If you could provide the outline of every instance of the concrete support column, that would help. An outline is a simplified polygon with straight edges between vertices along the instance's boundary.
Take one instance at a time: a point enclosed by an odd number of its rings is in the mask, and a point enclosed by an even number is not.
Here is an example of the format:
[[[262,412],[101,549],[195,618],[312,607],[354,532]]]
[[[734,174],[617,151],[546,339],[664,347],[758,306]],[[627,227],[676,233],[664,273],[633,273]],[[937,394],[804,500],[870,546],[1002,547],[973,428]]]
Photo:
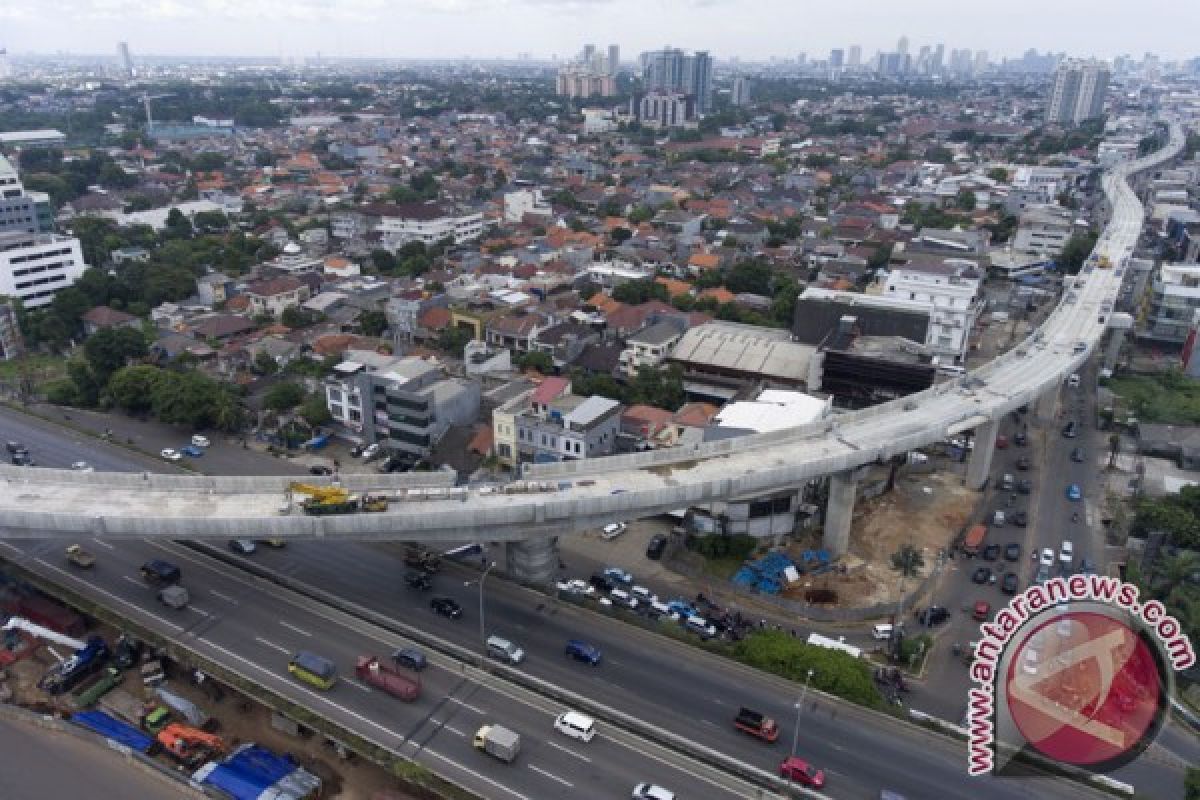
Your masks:
[[[1110,337],[1108,345],[1105,352],[1103,364],[1104,368],[1108,370],[1114,370],[1125,338],[1125,330],[1121,329],[1112,329],[1110,332]]]
[[[551,587],[555,583],[559,564],[559,553],[557,537],[539,538],[506,543],[506,561],[508,574],[518,582]]]
[[[999,428],[999,423],[996,419],[980,426],[974,430],[974,444],[967,466],[966,485],[973,490],[979,490],[983,488],[988,479],[997,436]]]
[[[1054,388],[1044,393],[1035,401],[1033,410],[1037,419],[1042,422],[1055,422],[1057,418],[1058,404],[1061,386],[1057,384]]]
[[[834,558],[844,555],[848,549],[858,478],[857,469],[852,469],[830,475],[823,536],[823,547]]]

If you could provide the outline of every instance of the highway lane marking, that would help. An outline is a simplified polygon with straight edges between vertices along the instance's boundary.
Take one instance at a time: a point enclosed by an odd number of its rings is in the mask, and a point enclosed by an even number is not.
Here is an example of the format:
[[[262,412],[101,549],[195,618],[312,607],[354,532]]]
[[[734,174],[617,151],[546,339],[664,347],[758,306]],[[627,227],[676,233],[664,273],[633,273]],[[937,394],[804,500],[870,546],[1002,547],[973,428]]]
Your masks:
[[[591,763],[591,759],[575,752],[563,746],[552,741],[546,741],[545,744],[583,761]]]
[[[194,606],[189,605],[188,609],[203,616],[207,618],[211,616],[210,612]]]
[[[346,676],[345,680],[347,684],[359,689],[364,692],[370,693],[371,689],[355,680],[347,677]]]
[[[553,774],[534,765],[530,764],[529,768],[569,788],[573,788],[573,784]]]
[[[98,538],[93,537],[92,540],[95,544],[106,548],[110,550],[116,550],[115,546],[102,540]]]
[[[464,738],[467,734],[459,730],[442,721],[434,719],[429,720],[440,730],[445,730]]]
[[[266,640],[260,637],[255,637],[255,641],[274,649],[285,654],[291,655],[291,651],[281,646]]]
[[[485,711],[479,708],[457,698],[451,697],[445,698],[450,702],[452,702],[469,709],[477,713],[482,715],[486,713]]]
[[[406,737],[379,724],[370,719],[304,687],[288,681],[287,685],[290,689],[301,692],[341,712],[381,731],[396,739],[401,743],[407,742]],[[197,636],[198,640],[211,647],[277,680],[281,677],[274,672],[209,640]]]
[[[290,624],[284,621],[280,620],[279,623],[280,625],[306,637],[311,637],[311,633]]]
[[[17,547],[6,541],[0,541],[0,545],[1,545],[19,554],[24,555],[24,551]]]
[[[183,626],[168,620],[142,608],[134,603],[118,596],[100,587],[82,580],[73,574],[48,563],[40,558],[35,558],[36,562],[64,576],[84,585],[89,589],[98,592],[111,599],[133,609],[178,631],[183,631]]]
[[[209,589],[209,592],[215,596],[230,603],[236,606],[240,603],[235,599],[217,590],[213,589]]]
[[[122,578],[125,581],[140,587],[144,585],[143,582],[126,575],[123,575]]]
[[[463,772],[472,776],[498,789],[500,789],[522,800],[532,800],[529,797],[500,783],[453,760],[436,752],[431,749],[426,748],[419,752],[438,758]]]

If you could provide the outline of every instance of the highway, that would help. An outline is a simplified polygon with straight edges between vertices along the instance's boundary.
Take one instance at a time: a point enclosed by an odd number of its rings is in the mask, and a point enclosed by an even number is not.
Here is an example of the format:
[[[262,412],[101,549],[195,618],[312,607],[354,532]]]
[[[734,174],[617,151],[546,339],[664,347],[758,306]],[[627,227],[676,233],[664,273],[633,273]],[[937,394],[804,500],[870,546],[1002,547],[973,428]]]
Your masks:
[[[639,454],[530,466],[525,475],[544,484],[545,491],[470,491],[446,500],[446,495],[414,501],[404,484],[443,476],[343,476],[346,487],[365,490],[387,486],[397,501],[384,513],[313,517],[296,510],[280,514],[283,485],[279,478],[165,478],[96,472],[88,475],[4,467],[0,471],[15,488],[0,497],[4,523],[0,535],[14,537],[98,534],[108,537],[223,538],[231,536],[454,541],[473,536],[493,541],[512,541],[593,529],[610,522],[658,513],[721,498],[798,485],[811,478],[841,473],[1000,419],[1011,410],[1029,404],[1083,364],[1100,337],[1143,222],[1143,208],[1126,183],[1126,176],[1175,156],[1183,146],[1184,133],[1172,122],[1169,145],[1147,158],[1118,165],[1104,175],[1103,185],[1114,215],[1094,251],[1111,259],[1114,269],[1086,269],[1038,331],[1014,349],[960,379],[890,403],[820,421],[806,427]]]
[[[609,796],[622,797],[634,781],[654,777],[686,797],[721,797],[720,791],[679,769],[622,748],[608,761],[583,762],[548,743],[575,749],[576,743],[551,735],[549,713],[461,677],[449,662],[439,659],[428,677],[424,696],[414,708],[342,681],[328,696],[294,683],[286,674],[287,649],[306,646],[336,659],[344,672],[360,652],[389,652],[401,639],[310,603],[169,542],[83,540],[101,559],[93,574],[67,570],[59,542],[28,540],[0,543],[0,554],[52,579],[66,581],[98,601],[197,648],[202,653],[370,737],[383,739],[434,769],[498,799],[520,793],[533,798],[576,797],[567,786],[523,765],[531,765],[574,784],[583,773]],[[487,582],[486,611],[488,630],[514,640],[529,652],[525,671],[768,770],[787,753],[795,723],[795,685],[563,603],[545,608],[544,598],[494,579]],[[1100,796],[1066,781],[967,779],[962,746],[923,730],[811,694],[817,708],[802,710],[798,753],[829,772],[828,794],[837,798],[876,798],[883,787],[912,798],[1024,798],[1035,785],[1040,798],[1078,798]],[[463,585],[478,574],[455,567],[436,577],[434,591],[454,596],[464,608],[464,618],[451,622],[428,611],[428,595],[402,585],[403,566],[393,546],[344,543],[296,542],[281,550],[262,547],[250,559],[462,646],[478,647],[477,587]],[[0,413],[0,437],[36,440],[35,457],[53,467],[58,457],[131,470],[144,469],[143,458],[101,444],[66,440],[53,445],[53,433],[9,411]],[[507,720],[530,739],[529,756],[510,769],[470,750],[469,744],[439,722],[463,733],[485,718]],[[137,576],[137,566],[149,557],[166,557],[182,566],[185,584],[194,595],[193,610],[167,613]],[[782,729],[781,740],[771,747],[734,731],[730,720],[742,703],[778,718]],[[603,663],[597,669],[564,660],[563,643],[570,637],[585,638],[603,648]]]

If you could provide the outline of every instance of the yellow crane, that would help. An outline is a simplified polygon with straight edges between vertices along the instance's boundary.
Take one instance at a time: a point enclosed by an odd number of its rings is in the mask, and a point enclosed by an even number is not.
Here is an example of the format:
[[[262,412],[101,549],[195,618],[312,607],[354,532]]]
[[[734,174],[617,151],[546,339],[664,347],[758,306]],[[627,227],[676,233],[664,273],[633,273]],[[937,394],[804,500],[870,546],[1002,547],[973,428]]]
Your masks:
[[[289,487],[290,492],[308,495],[308,499],[302,503],[302,507],[306,513],[316,515],[353,513],[358,510],[359,498],[343,487],[329,486],[318,486],[297,482],[290,482]]]

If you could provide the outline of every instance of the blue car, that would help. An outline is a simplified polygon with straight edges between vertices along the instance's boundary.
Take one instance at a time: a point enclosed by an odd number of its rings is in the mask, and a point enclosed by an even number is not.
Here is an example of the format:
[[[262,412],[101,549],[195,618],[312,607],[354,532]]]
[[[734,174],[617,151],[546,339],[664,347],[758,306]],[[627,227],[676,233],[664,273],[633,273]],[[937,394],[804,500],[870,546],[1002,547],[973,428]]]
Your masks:
[[[204,451],[200,448],[193,445],[188,445],[180,448],[180,452],[190,457],[198,457],[202,456]]]
[[[569,640],[566,645],[565,655],[579,661],[585,662],[597,667],[601,660],[601,651],[596,647],[581,640]]]
[[[1070,484],[1066,490],[1066,496],[1068,500],[1075,501],[1081,500],[1082,494],[1080,487],[1076,484]]]

